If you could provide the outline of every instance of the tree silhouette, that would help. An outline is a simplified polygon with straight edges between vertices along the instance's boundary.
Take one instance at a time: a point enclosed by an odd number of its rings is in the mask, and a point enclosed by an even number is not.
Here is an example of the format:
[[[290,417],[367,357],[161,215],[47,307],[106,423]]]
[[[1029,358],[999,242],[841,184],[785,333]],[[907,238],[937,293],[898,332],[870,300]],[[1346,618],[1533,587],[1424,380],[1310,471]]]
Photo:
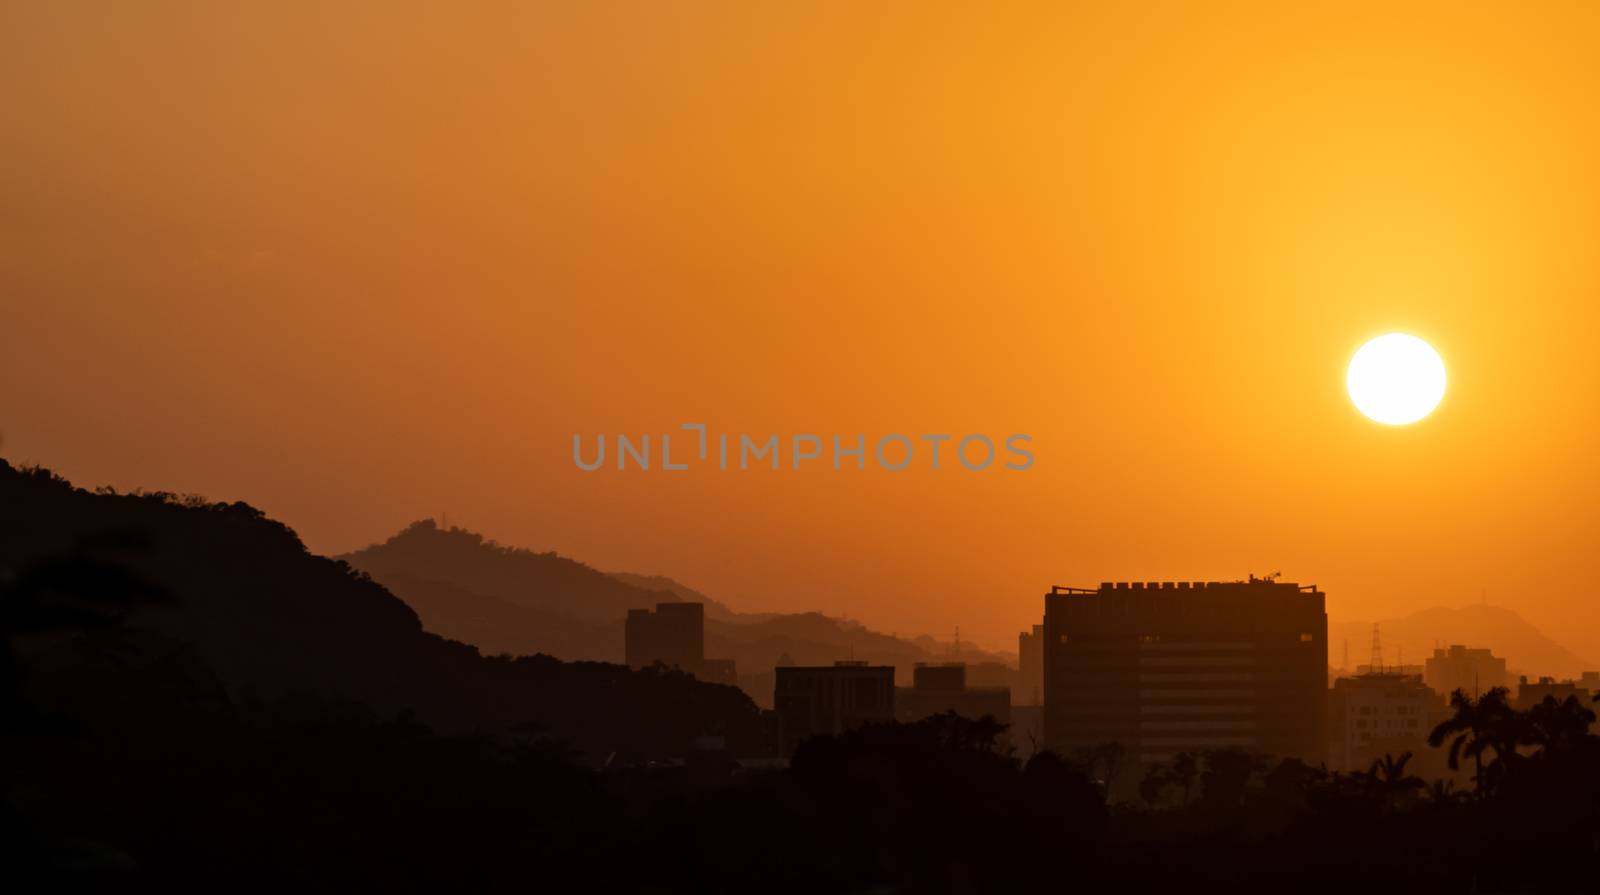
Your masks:
[[[1201,759],[1192,752],[1180,752],[1169,762],[1151,765],[1140,785],[1140,797],[1153,807],[1163,800],[1168,789],[1178,789],[1180,793],[1179,807],[1186,807],[1190,802],[1194,786],[1199,778],[1201,770]]]
[[[1418,791],[1424,789],[1427,783],[1421,778],[1407,773],[1406,768],[1414,754],[1408,751],[1401,754],[1398,759],[1389,753],[1372,763],[1367,772],[1367,777],[1386,809],[1391,810],[1408,800]]]
[[[1515,760],[1517,743],[1521,736],[1516,711],[1509,705],[1506,689],[1496,687],[1474,700],[1459,689],[1450,696],[1454,715],[1438,724],[1428,737],[1428,745],[1437,748],[1449,740],[1448,765],[1451,770],[1458,770],[1462,755],[1473,759],[1475,792],[1481,797],[1487,796],[1509,763]],[[1487,765],[1484,758],[1486,751],[1493,755]]]
[[[1109,742],[1075,750],[1072,757],[1077,762],[1084,766],[1097,781],[1101,788],[1103,796],[1109,800],[1116,780],[1120,773],[1126,759],[1126,748],[1119,742]]]
[[[1527,711],[1522,732],[1525,744],[1537,747],[1541,755],[1566,752],[1578,746],[1589,734],[1590,725],[1595,721],[1595,713],[1583,705],[1574,694],[1559,702],[1552,696],[1546,696],[1544,700]]]
[[[1200,776],[1200,804],[1213,810],[1234,809],[1243,805],[1248,791],[1255,779],[1267,769],[1269,762],[1265,756],[1238,748],[1206,750],[1200,756],[1202,769]]]

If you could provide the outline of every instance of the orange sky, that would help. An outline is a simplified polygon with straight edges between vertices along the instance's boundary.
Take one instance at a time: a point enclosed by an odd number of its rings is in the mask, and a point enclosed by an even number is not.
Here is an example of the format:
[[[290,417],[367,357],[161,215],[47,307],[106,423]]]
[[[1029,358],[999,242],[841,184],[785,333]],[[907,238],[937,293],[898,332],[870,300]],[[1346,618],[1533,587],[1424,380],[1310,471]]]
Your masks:
[[[81,484],[158,487],[250,501],[295,527],[315,551],[345,551],[438,512],[507,543],[561,551],[603,568],[669,574],[750,610],[824,608],[890,631],[964,635],[1011,648],[1051,583],[1216,578],[1271,571],[1324,586],[1336,621],[1484,600],[1513,607],[1579,652],[1600,658],[1600,487],[1600,255],[1600,69],[1596,4],[1328,4],[1324,11],[1215,4],[1012,5],[696,4],[442,4],[125,4],[0,1],[0,426],[8,459],[48,464]],[[572,433],[663,431],[685,421],[732,433],[1031,433],[1037,462],[1027,473],[935,471],[580,473],[569,459]],[[1411,428],[1387,429],[1360,418],[1343,392],[1344,363],[1364,339],[1396,329],[1426,337],[1445,356],[1451,389],[1436,414]]]

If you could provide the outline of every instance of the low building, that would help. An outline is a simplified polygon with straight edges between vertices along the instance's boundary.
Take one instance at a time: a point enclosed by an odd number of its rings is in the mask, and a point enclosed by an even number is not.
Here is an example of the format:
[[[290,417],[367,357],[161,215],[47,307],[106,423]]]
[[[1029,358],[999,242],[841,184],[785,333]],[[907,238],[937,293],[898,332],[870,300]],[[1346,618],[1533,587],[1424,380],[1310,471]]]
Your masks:
[[[866,662],[842,661],[830,666],[790,666],[775,668],[774,706],[779,720],[779,754],[788,757],[802,740],[815,735],[836,735],[862,724],[893,721],[895,717],[894,667],[890,666],[870,666]]]
[[[1329,762],[1336,770],[1363,771],[1376,759],[1387,753],[1397,755],[1407,751],[1420,755],[1427,749],[1425,741],[1436,723],[1441,720],[1446,708],[1443,697],[1424,683],[1420,675],[1378,672],[1337,679],[1330,695],[1330,728],[1336,739],[1330,746]]]
[[[633,609],[628,612],[625,623],[625,656],[628,667],[636,669],[650,667],[658,663],[692,672],[704,660],[704,609],[701,603],[672,602],[658,604],[654,611],[647,609]]]
[[[1508,674],[1505,659],[1495,656],[1487,648],[1471,648],[1458,644],[1443,648],[1436,648],[1432,657],[1426,659],[1424,676],[1425,684],[1448,699],[1457,689],[1469,696],[1475,697],[1495,687],[1509,688],[1512,682]]]
[[[1544,701],[1547,697],[1554,698],[1556,702],[1563,702],[1569,697],[1576,697],[1586,704],[1590,699],[1590,693],[1573,680],[1560,681],[1548,676],[1540,677],[1531,683],[1526,676],[1521,676],[1512,705],[1519,710],[1526,710]]]
[[[1525,711],[1538,705],[1548,698],[1552,698],[1559,703],[1574,696],[1582,706],[1600,715],[1600,708],[1593,701],[1600,688],[1600,674],[1586,671],[1580,679],[1559,681],[1551,677],[1540,677],[1532,683],[1525,676],[1521,677],[1513,704],[1516,709]],[[1600,717],[1590,724],[1590,733],[1600,732]]]
[[[625,620],[625,658],[629,668],[640,669],[660,665],[686,672],[705,682],[737,686],[739,682],[734,659],[707,659],[704,655],[704,612],[702,604],[689,602],[658,603],[655,610],[643,609],[630,610]]]
[[[1008,725],[1011,718],[1011,693],[1008,687],[967,687],[967,664],[960,662],[918,663],[913,670],[913,687],[897,688],[895,696],[896,720],[909,723],[949,711],[973,721],[987,716]]]

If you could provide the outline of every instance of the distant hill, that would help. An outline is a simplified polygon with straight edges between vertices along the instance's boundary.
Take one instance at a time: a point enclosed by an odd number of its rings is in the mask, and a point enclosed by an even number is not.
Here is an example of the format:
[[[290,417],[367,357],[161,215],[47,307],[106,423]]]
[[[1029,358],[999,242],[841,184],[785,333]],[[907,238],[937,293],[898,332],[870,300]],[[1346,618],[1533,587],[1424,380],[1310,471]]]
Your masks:
[[[525,608],[549,611],[583,621],[610,622],[625,617],[627,611],[677,599],[670,591],[645,588],[626,583],[575,560],[555,554],[503,546],[476,533],[457,527],[442,529],[430,518],[412,524],[383,542],[338,558],[379,577],[397,573],[443,582]]]
[[[1497,656],[1505,657],[1511,670],[1534,677],[1544,674],[1566,679],[1600,667],[1588,659],[1579,656],[1553,640],[1508,608],[1476,604],[1453,609],[1438,607],[1378,622],[1385,663],[1422,664],[1436,646],[1456,644],[1490,648]],[[1369,663],[1373,624],[1369,621],[1329,623],[1330,665],[1339,666],[1345,645],[1348,641],[1351,666]]]
[[[785,658],[795,664],[828,664],[838,659],[857,658],[909,670],[917,662],[956,660],[968,662],[987,682],[997,677],[999,668],[1016,665],[1014,656],[982,650],[965,640],[958,647],[923,634],[911,639],[876,632],[852,620],[832,617],[818,612],[786,613],[749,613],[732,611],[724,604],[667,576],[612,573],[618,580],[652,590],[669,592],[682,600],[707,604],[707,649],[717,656],[734,656],[751,669],[772,668]]]
[[[385,584],[418,612],[429,630],[473,644],[487,652],[519,655],[544,654],[567,660],[623,661],[622,621],[629,610],[680,600],[671,590],[636,586],[563,556],[503,546],[457,526],[444,530],[431,520],[420,520],[383,542],[338,558]]]
[[[737,613],[721,602],[710,597],[671,578],[660,575],[644,575],[621,572],[609,573],[612,578],[639,589],[654,592],[665,592],[684,602],[698,602],[704,604],[707,619],[753,621],[774,616],[768,615],[758,616],[746,613]]]
[[[494,596],[487,596],[450,584],[401,572],[384,572],[377,579],[416,611],[426,629],[438,635],[473,645],[487,655],[521,655],[544,654],[567,660],[584,660],[620,663],[624,661],[622,646],[615,623],[577,619],[555,612],[525,606]]]
[[[779,664],[825,664],[851,658],[896,666],[906,680],[914,663],[958,658],[973,664],[973,680],[990,685],[1012,685],[1015,671],[1007,656],[981,651],[965,642],[958,651],[925,637],[916,641],[872,631],[857,623],[816,613],[746,614],[668,577],[625,573],[605,574],[571,558],[502,546],[461,528],[442,529],[428,519],[413,524],[385,542],[340,557],[379,581],[415,608],[428,630],[471,643],[490,653],[543,653],[566,659],[622,660],[626,610],[679,600],[706,604],[706,651],[709,658],[734,658],[743,687],[761,704],[771,701],[773,667]]]
[[[544,730],[594,758],[617,753],[670,754],[705,733],[724,733],[731,743],[758,750],[764,734],[756,707],[736,689],[700,683],[683,675],[632,671],[616,665],[560,662],[544,655],[513,660],[483,658],[476,647],[425,632],[417,612],[375,580],[343,563],[309,553],[293,531],[244,503],[219,504],[162,493],[87,492],[44,470],[18,470],[0,459],[0,591],[11,593],[6,624],[35,624],[15,607],[26,592],[79,635],[17,638],[13,647],[32,670],[29,685],[67,687],[95,713],[144,711],[161,718],[181,702],[242,720],[287,712],[314,716],[360,714],[381,719],[408,714],[444,733]],[[427,583],[415,587],[469,621],[484,618],[577,639],[585,626],[646,595],[589,570],[601,583],[592,603],[569,607],[571,615],[542,615],[536,607],[509,607],[493,598]],[[469,538],[442,539],[414,533],[398,553],[444,564],[459,556],[505,556]],[[125,606],[104,624],[77,605],[85,599]],[[565,579],[573,571],[560,562],[538,557],[518,561]],[[88,649],[97,629],[117,629],[116,649]],[[132,594],[162,594],[162,599],[134,600]],[[493,641],[493,632],[474,632],[475,639]],[[159,682],[138,690],[140,679]]]

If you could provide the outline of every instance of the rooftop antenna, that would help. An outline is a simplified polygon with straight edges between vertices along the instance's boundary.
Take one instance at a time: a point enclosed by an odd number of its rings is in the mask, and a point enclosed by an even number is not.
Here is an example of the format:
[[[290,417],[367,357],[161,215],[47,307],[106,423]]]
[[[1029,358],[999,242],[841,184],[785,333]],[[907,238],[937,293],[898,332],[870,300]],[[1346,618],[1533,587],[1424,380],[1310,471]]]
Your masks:
[[[959,625],[956,625],[955,629],[951,655],[953,659],[957,659],[960,655],[961,643]]]
[[[1373,626],[1372,646],[1369,670],[1369,673],[1376,674],[1382,672],[1383,664],[1381,640],[1379,630],[1379,624],[1375,622]]]

